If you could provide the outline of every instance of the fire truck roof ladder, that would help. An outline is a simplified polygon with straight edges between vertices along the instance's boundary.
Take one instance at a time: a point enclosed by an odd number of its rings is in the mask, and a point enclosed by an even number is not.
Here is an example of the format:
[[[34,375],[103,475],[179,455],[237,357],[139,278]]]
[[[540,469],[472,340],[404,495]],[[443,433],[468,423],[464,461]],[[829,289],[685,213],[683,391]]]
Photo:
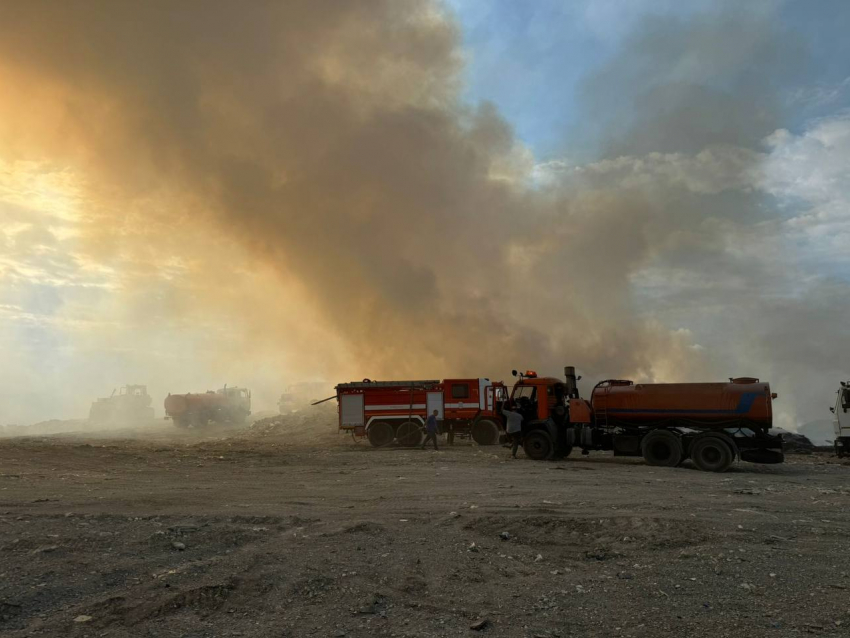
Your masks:
[[[408,381],[369,381],[357,382],[341,383],[336,386],[336,389],[371,388],[392,388],[425,387],[439,384],[441,380],[410,380]]]

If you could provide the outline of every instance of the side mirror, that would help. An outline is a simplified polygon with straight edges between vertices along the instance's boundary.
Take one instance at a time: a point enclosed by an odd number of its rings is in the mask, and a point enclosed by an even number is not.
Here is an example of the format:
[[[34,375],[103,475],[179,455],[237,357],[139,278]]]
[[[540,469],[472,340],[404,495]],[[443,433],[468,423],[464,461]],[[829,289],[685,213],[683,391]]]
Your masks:
[[[831,406],[830,408],[829,408],[832,413],[835,413],[835,408]]]

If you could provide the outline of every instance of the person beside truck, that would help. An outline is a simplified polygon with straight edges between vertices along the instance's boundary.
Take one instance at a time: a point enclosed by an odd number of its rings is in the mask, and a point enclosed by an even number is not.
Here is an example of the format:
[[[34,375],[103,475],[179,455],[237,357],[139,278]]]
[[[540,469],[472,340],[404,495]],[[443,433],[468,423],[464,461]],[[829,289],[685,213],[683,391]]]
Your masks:
[[[502,413],[506,418],[506,433],[511,442],[512,446],[511,455],[515,460],[517,457],[517,452],[522,440],[522,426],[523,416],[520,412],[509,410],[503,406]]]

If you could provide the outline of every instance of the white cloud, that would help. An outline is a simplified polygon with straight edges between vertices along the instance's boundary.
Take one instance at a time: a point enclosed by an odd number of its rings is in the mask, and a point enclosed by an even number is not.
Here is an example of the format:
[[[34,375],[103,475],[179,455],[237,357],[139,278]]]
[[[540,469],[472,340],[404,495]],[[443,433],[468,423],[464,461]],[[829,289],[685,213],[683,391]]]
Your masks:
[[[850,113],[845,113],[817,120],[800,135],[793,135],[784,129],[777,131],[766,139],[766,143],[771,149],[765,169],[765,189],[770,193],[789,198],[799,198],[818,204],[826,204],[839,200],[846,202],[850,201]]]
[[[563,160],[554,160],[535,165],[532,175],[534,182],[541,184],[550,184],[572,179],[616,180],[620,188],[638,188],[662,185],[680,187],[699,194],[715,194],[728,190],[751,188],[758,180],[757,166],[762,155],[747,149],[725,145],[705,149],[696,154],[676,153],[652,153],[642,156],[623,156],[582,165]]]
[[[771,149],[764,166],[764,177],[761,186],[766,192],[776,197],[781,205],[796,210],[795,214],[785,222],[784,229],[789,239],[802,243],[803,258],[815,265],[819,265],[825,273],[844,274],[845,279],[850,277],[850,212],[850,113],[843,113],[814,121],[798,136],[784,130],[776,131],[765,141]]]

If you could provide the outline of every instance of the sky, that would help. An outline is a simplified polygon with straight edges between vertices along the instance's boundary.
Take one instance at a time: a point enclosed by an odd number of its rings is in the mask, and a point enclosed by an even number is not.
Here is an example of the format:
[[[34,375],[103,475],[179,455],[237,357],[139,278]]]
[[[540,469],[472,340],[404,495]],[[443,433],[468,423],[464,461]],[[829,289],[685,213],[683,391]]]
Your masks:
[[[847,2],[607,0],[327,2],[237,8],[232,3],[82,2],[88,11],[69,12],[62,2],[0,0],[0,197],[0,425],[85,416],[92,400],[128,383],[147,383],[159,415],[164,394],[239,385],[253,388],[256,409],[271,409],[286,385],[300,381],[468,375],[505,379],[513,366],[559,374],[562,365],[575,365],[588,381],[611,376],[651,381],[694,381],[753,375],[773,383],[779,425],[790,428],[824,417],[839,381],[850,374],[850,206],[850,6]]]
[[[581,82],[588,72],[613,56],[624,39],[641,19],[656,14],[685,18],[693,13],[711,6],[711,2],[697,0],[685,3],[672,0],[637,0],[633,2],[602,0],[512,2],[508,0],[452,0],[448,3],[462,25],[467,67],[465,73],[465,96],[471,101],[492,100],[515,129],[519,138],[531,147],[538,158],[556,157],[569,150],[566,140],[571,130],[580,125],[581,115],[578,103]]]
[[[498,105],[523,141],[532,148],[538,158],[547,159],[571,153],[570,135],[582,126],[583,113],[579,105],[582,80],[615,55],[643,21],[660,18],[675,20],[683,24],[725,4],[717,0],[692,0],[684,3],[673,0],[592,0],[513,2],[509,0],[449,0],[448,4],[462,24],[465,53],[465,95],[470,101],[489,100]],[[799,133],[810,120],[850,107],[847,79],[850,44],[844,35],[850,20],[850,6],[842,0],[825,0],[814,4],[803,1],[753,1],[739,4],[747,12],[772,15],[779,25],[804,43],[809,76],[779,87],[789,104],[785,127]]]

